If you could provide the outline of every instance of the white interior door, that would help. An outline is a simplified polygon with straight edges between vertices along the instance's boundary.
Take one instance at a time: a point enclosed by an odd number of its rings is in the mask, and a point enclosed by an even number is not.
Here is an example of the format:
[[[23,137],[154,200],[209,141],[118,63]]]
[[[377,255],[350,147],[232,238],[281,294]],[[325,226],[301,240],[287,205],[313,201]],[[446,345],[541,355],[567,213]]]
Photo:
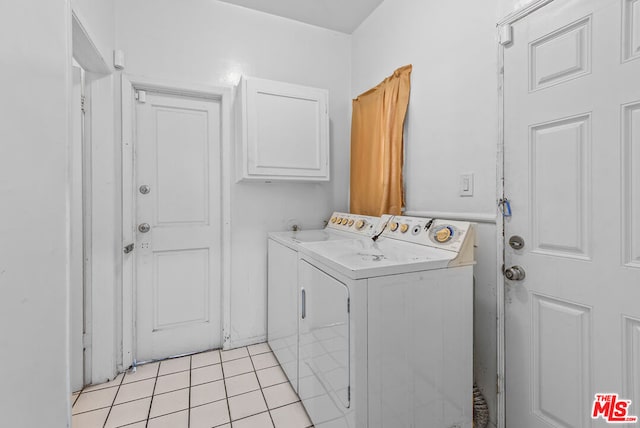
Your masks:
[[[219,347],[221,343],[221,256],[220,102],[213,100],[139,91],[136,106],[135,187],[136,201],[136,357],[139,362]]]
[[[591,418],[595,393],[618,393],[620,399],[633,400],[628,415],[640,415],[640,59],[640,0],[556,0],[514,24],[513,44],[505,48],[505,195],[511,202],[513,217],[505,219],[505,266],[523,266],[527,276],[521,281],[506,280],[505,301],[506,355],[506,425],[513,427],[576,427],[607,426],[605,412],[598,412],[596,420]],[[514,249],[507,243],[514,234],[524,238],[524,248]]]

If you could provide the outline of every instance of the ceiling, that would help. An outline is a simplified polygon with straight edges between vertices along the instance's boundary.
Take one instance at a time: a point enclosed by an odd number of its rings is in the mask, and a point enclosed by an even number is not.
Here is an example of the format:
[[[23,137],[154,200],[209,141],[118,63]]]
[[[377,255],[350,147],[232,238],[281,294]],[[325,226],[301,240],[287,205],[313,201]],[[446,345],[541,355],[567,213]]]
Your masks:
[[[283,17],[350,34],[356,29],[383,0],[256,0],[221,0],[225,2]]]

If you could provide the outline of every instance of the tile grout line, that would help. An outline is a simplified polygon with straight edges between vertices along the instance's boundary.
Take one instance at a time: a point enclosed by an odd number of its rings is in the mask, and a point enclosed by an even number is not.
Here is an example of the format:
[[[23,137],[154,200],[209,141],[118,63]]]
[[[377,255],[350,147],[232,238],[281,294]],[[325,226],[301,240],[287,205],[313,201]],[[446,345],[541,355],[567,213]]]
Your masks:
[[[104,422],[103,424],[103,428],[106,427],[107,422],[112,411],[114,404],[119,392],[121,386],[125,376],[123,374],[121,379],[117,387],[117,389],[116,393],[113,398],[112,403],[110,407]]]
[[[193,363],[192,360],[192,356],[190,356],[189,359],[189,382],[188,401],[188,405],[187,412],[188,416],[187,423],[187,428],[191,427],[190,426],[191,410],[191,399],[192,377],[192,372],[193,368],[192,367]]]
[[[260,392],[262,396],[266,406],[269,417],[273,426],[274,427],[275,427],[275,423],[272,416],[271,412],[269,408],[269,405],[266,400],[260,379],[257,375],[257,371],[254,364],[253,360],[250,355],[250,359],[253,369],[254,367],[254,372],[258,381],[258,384],[260,388]]]
[[[102,427],[106,427],[107,422],[116,404],[115,402],[123,385],[131,385],[153,379],[154,383],[152,393],[150,397],[142,397],[126,401],[118,404],[124,404],[146,399],[151,398],[150,404],[147,413],[146,421],[134,422],[134,423],[146,422],[145,426],[148,427],[150,419],[151,409],[155,398],[158,379],[161,377],[179,373],[189,371],[188,412],[188,426],[190,426],[191,418],[191,391],[193,380],[192,381],[193,361],[193,355],[189,355],[189,368],[186,370],[180,370],[170,373],[160,374],[162,362],[167,360],[158,361],[158,367],[154,376],[125,383],[127,371],[123,372],[120,381],[115,385],[110,387],[98,388],[91,391],[86,391],[86,386],[79,391],[74,400],[71,407],[75,406],[81,396],[93,392],[100,391],[111,388],[117,388],[113,399],[110,405],[103,407],[88,410],[84,412],[79,412],[78,414],[86,413],[98,410],[109,409]],[[247,356],[242,356],[224,361],[225,363],[230,362],[237,361],[244,358],[249,358],[253,369],[252,372],[256,377],[262,397],[266,404],[266,400],[261,383],[257,375],[257,370],[253,360],[253,356],[264,355],[273,352],[270,348],[253,354],[249,350],[249,346],[244,346],[247,352]],[[247,374],[248,373],[242,373],[227,377],[225,377],[222,358],[222,349],[212,350],[217,351],[220,358],[219,362],[223,377],[223,385],[225,389],[225,399],[229,416],[229,422],[231,425],[231,414],[226,379],[229,379]],[[211,367],[218,363],[206,364],[197,368]],[[278,366],[277,364],[270,367],[263,367],[259,370],[264,370]],[[273,424],[273,422],[269,407],[267,406],[267,411]],[[200,406],[223,400],[219,399],[208,403],[203,403]],[[287,382],[282,382],[270,386],[274,386]],[[258,413],[237,420],[257,415]],[[217,381],[205,382],[204,384],[216,382]],[[273,409],[276,409],[285,406],[278,406]],[[165,393],[176,392],[174,391],[169,391]],[[207,353],[213,351],[203,351]],[[171,413],[177,413],[178,411]]]
[[[220,365],[223,377],[223,383],[225,390],[225,400],[227,405],[227,409],[229,417],[229,424],[231,425],[232,420],[231,415],[228,393],[226,383],[226,377],[224,373],[224,368],[222,358],[222,351],[219,351],[220,357]]]
[[[147,428],[149,424],[149,419],[153,403],[153,399],[155,394],[155,390],[157,385],[157,382],[161,364],[161,362],[159,362],[155,378],[154,386],[152,392],[151,399],[147,415],[146,421],[145,428]]]
[[[78,393],[74,399],[73,400],[71,407],[73,410],[73,405],[74,407],[79,398],[82,393],[82,390],[85,388],[82,388]]]

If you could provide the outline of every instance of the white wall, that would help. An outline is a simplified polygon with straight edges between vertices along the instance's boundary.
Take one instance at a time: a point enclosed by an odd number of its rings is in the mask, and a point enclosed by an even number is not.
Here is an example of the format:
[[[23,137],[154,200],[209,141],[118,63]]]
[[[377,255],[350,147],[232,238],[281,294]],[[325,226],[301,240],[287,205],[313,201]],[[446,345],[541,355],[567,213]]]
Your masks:
[[[236,345],[263,340],[266,334],[266,236],[268,231],[285,230],[292,219],[304,228],[320,227],[333,209],[346,209],[348,184],[349,122],[350,37],[346,35],[213,0],[116,0],[116,48],[124,51],[127,64],[126,73],[174,81],[217,86],[237,83],[241,74],[329,89],[330,97],[332,182],[323,184],[241,183],[233,184],[232,197],[231,342]]]
[[[497,50],[495,25],[499,18],[498,2],[509,8],[506,0],[490,2],[418,2],[410,0],[385,0],[352,35],[352,97],[356,96],[378,83],[396,68],[409,63],[413,64],[411,97],[405,129],[405,177],[407,210],[496,215],[496,155],[498,136]],[[496,224],[480,224],[478,228],[477,265],[474,271],[475,281],[475,378],[487,397],[493,422],[496,416]],[[460,197],[458,193],[459,174],[473,171],[475,179],[474,197]]]
[[[68,427],[70,423],[70,401],[68,334],[69,321],[68,300],[68,220],[67,187],[68,161],[70,73],[71,67],[70,36],[70,8],[67,0],[31,0],[16,2],[3,2],[0,17],[0,54],[2,70],[0,109],[0,245],[0,376],[3,385],[0,394],[1,426],[20,428],[43,427]]]

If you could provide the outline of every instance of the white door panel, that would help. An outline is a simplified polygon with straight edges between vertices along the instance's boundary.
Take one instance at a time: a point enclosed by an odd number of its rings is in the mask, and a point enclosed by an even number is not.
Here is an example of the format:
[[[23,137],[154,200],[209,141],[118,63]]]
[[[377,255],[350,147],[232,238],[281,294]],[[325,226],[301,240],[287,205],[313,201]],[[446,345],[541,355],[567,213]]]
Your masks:
[[[602,418],[590,418],[595,393],[619,393],[621,398],[632,400],[630,415],[640,415],[640,354],[638,324],[640,317],[639,221],[640,115],[640,61],[629,60],[637,18],[633,16],[636,0],[556,0],[514,24],[513,44],[504,50],[505,156],[505,195],[510,200],[514,216],[505,219],[505,239],[517,234],[525,239],[524,249],[514,250],[505,243],[505,266],[521,265],[527,273],[524,281],[506,281],[506,425],[522,427],[583,427],[608,425]]]
[[[137,134],[136,149],[136,225],[147,223],[151,229],[147,232],[137,231],[137,333],[137,359],[143,361],[209,349],[221,345],[220,294],[221,273],[220,166],[220,104],[215,101],[155,93],[146,93],[146,101],[136,103]],[[142,193],[140,186],[148,186],[148,193]]]

